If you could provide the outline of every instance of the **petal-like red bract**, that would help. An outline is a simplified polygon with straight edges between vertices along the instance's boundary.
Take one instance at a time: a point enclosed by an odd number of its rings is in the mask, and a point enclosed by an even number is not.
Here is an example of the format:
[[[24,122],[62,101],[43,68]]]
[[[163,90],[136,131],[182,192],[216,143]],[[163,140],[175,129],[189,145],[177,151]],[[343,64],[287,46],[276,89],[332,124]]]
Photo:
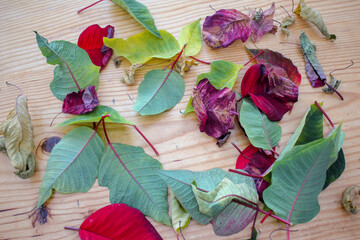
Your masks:
[[[125,204],[116,203],[104,207],[90,215],[80,226],[79,235],[81,240],[151,240],[161,240],[161,237],[153,226],[139,210],[130,207]]]
[[[98,104],[99,104],[96,91],[94,86],[90,86],[85,89],[81,90],[78,93],[74,92],[67,94],[63,102],[62,110],[64,113],[77,114],[75,115],[84,114],[93,111]]]
[[[202,79],[199,83],[194,89],[193,96],[193,106],[195,110],[197,116],[200,121],[200,131],[204,132],[208,135],[218,139],[227,134],[229,129],[233,129],[235,122],[236,108],[235,93],[228,88],[224,88],[218,91],[207,79]]]
[[[94,65],[101,67],[101,71],[109,60],[112,53],[112,49],[105,46],[103,42],[103,37],[112,38],[114,37],[114,27],[109,25],[102,29],[99,25],[95,24],[85,29],[80,35],[78,41],[78,46],[83,49],[87,52]]]
[[[264,11],[260,10],[260,11],[255,10],[257,9],[252,10],[250,14],[251,24],[251,37],[253,42],[255,42],[259,40],[263,35],[273,30],[274,27],[273,22],[273,18],[275,11],[275,4],[274,2],[270,8]]]

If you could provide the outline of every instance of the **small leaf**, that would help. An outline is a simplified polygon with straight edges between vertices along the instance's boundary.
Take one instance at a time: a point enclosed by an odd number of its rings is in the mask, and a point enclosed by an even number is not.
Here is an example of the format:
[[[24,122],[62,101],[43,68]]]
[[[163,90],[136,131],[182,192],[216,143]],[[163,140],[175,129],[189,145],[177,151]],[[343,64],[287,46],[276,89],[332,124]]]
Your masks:
[[[290,34],[290,33],[288,29],[289,27],[290,26],[295,23],[295,19],[289,16],[287,16],[282,20],[281,24],[281,28],[282,32],[284,32],[288,37]]]
[[[99,122],[104,115],[110,114],[111,116],[105,118],[104,120],[105,122],[126,124],[133,125],[135,124],[129,121],[128,121],[122,117],[120,115],[116,110],[110,107],[101,105],[98,105],[93,112],[91,112],[71,118],[57,125],[57,127],[66,126],[66,125],[84,123]]]
[[[95,88],[95,86],[90,86],[81,91],[77,92],[68,93],[63,102],[62,111],[62,112],[67,113],[78,115],[87,113],[88,112],[92,112],[99,102],[98,101],[97,94]]]
[[[356,214],[359,212],[359,208],[358,204],[360,196],[360,186],[354,185],[347,187],[343,194],[342,204],[345,210],[352,214]]]
[[[297,7],[294,12],[302,18],[311,22],[317,27],[326,38],[330,40],[335,40],[337,35],[333,34],[329,34],[328,30],[326,26],[320,13],[316,10],[306,5],[305,0],[300,0],[300,1]]]
[[[161,237],[153,226],[139,210],[130,207],[125,204],[111,204],[98,210],[85,219],[85,221],[80,225],[79,236],[81,240],[89,240],[93,239],[100,240],[110,239],[117,240],[115,239],[128,240],[161,240]]]
[[[184,114],[191,113],[189,112],[194,112],[195,110],[192,104],[193,100],[193,98],[191,95],[190,98],[183,113]]]
[[[178,200],[175,195],[171,192],[170,196],[171,214],[172,227],[178,234],[182,231],[189,225],[191,218],[190,214],[183,208]]]
[[[50,85],[50,89],[55,97],[62,101],[68,93],[75,92],[90,86],[98,87],[99,79],[99,73],[100,67],[94,65],[86,51],[74,44],[66,41],[54,41],[50,43],[36,32],[35,31],[38,45],[42,53],[47,58],[47,64],[58,65],[54,70],[54,78]]]
[[[133,0],[112,0],[112,1],[120,6],[128,12],[131,16],[156,37],[160,38],[162,37],[155,25],[154,20],[149,11],[147,7],[143,4],[137,1]]]
[[[251,22],[250,27],[251,25],[251,37],[253,42],[259,41],[261,37],[265,34],[273,30],[274,27],[273,22],[273,18],[275,11],[275,3],[272,3],[271,7],[263,12],[261,9],[259,11],[255,9],[250,12],[250,16]]]
[[[341,176],[341,175],[345,169],[345,165],[346,165],[344,153],[342,149],[338,152],[338,157],[336,161],[329,167],[326,173],[326,180],[323,189],[325,189],[333,182]]]
[[[155,69],[150,71],[145,75],[144,79],[139,86],[138,91],[138,97],[134,105],[133,110],[137,111],[142,115],[153,115],[161,113],[171,108],[177,104],[182,98],[185,92],[185,83],[181,75],[174,71],[172,71],[167,79],[165,78],[171,70],[167,69],[165,70]]]
[[[79,127],[67,133],[56,146],[55,146],[50,155],[42,182],[40,186],[37,208],[39,208],[45,201],[51,197],[53,188],[56,192],[64,193],[87,192],[93,185],[98,174],[101,154],[103,153],[105,146],[101,139],[95,131],[87,127]]]
[[[122,56],[129,60],[133,64],[138,64],[136,63],[144,64],[153,58],[157,58],[168,59],[180,52],[180,48],[178,43],[175,38],[171,34],[164,30],[160,30],[161,39],[155,36],[148,31],[143,32],[133,36],[125,40],[124,39],[116,38],[108,39],[110,38],[104,38],[104,44],[108,47],[112,48],[118,56]]]
[[[181,30],[179,38],[179,46],[184,46],[186,43],[186,47],[184,51],[185,56],[194,56],[198,54],[200,52],[202,44],[201,28],[200,23],[200,19],[199,19],[183,27]]]
[[[253,102],[249,99],[245,98],[242,103],[240,113],[239,112],[240,117],[239,120],[241,125],[244,129],[247,136],[252,145],[256,147],[268,150],[272,150],[272,148],[276,146],[279,142],[281,137],[282,131],[281,127],[275,122],[270,121],[263,112],[260,112]]]
[[[108,187],[110,191],[110,203],[124,203],[131,207],[137,208],[144,214],[151,217],[157,221],[168,225],[172,225],[168,213],[167,190],[166,183],[157,175],[156,171],[162,169],[161,163],[145,153],[141,147],[133,147],[133,146],[116,143],[112,145],[121,158],[121,163],[117,158],[109,146],[105,150],[102,156],[99,171],[98,181],[100,186]]]
[[[338,89],[339,85],[340,87],[341,81],[341,80],[334,79],[336,78],[330,73],[329,75],[330,75],[331,82],[329,84],[332,88],[331,88],[328,86],[327,85],[322,89],[325,93],[330,94],[334,92],[334,90],[332,89]]]

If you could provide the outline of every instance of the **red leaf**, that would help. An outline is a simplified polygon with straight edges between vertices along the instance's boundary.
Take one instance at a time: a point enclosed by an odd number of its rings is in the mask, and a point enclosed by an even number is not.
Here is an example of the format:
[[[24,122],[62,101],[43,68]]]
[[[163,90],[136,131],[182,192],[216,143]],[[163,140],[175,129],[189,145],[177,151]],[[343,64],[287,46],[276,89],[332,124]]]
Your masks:
[[[95,24],[85,29],[80,35],[78,41],[78,46],[83,49],[87,52],[94,65],[100,66],[102,70],[109,60],[112,53],[112,49],[105,46],[103,42],[103,37],[113,38],[114,34],[114,27],[109,25],[102,29],[99,25]]]
[[[104,207],[90,215],[80,226],[79,235],[81,240],[151,240],[161,240],[161,237],[153,226],[139,210],[130,207],[125,204],[116,203]]]
[[[76,93],[76,92],[69,93],[65,98],[63,103],[62,110],[64,113],[77,114],[75,115],[84,114],[93,111],[95,107],[99,104],[97,97],[97,92],[96,94],[95,86],[90,86],[85,89],[81,90],[80,91]]]
[[[270,8],[262,12],[261,8],[258,12],[256,9],[252,10],[250,14],[251,24],[251,37],[253,42],[259,41],[261,37],[265,34],[269,32],[273,31],[274,27],[273,22],[273,18],[275,11],[275,4],[274,2]]]
[[[260,84],[265,80],[263,80],[266,74],[266,68],[264,65],[260,64],[255,64],[257,65],[252,65],[246,72],[241,83],[241,93],[242,97],[248,96],[250,92],[251,93],[257,94],[261,94],[265,92],[265,88],[264,84]]]

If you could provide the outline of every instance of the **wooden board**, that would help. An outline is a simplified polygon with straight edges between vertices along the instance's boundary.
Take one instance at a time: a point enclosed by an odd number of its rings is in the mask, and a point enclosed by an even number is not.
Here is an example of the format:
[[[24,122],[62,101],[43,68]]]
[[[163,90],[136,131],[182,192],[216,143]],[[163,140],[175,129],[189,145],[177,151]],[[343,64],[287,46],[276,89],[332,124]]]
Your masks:
[[[338,38],[335,42],[327,41],[313,25],[295,16],[296,24],[290,28],[291,34],[288,38],[279,31],[276,35],[268,34],[256,43],[257,47],[279,51],[294,61],[303,77],[298,101],[290,114],[286,114],[280,123],[283,129],[280,145],[281,150],[294,131],[311,103],[324,101],[324,108],[335,124],[342,122],[346,137],[343,147],[346,158],[346,169],[342,177],[320,194],[321,212],[310,222],[292,227],[291,239],[358,239],[360,235],[360,215],[351,215],[344,211],[341,205],[342,193],[347,186],[354,184],[360,185],[360,151],[358,146],[360,138],[360,99],[359,95],[360,87],[360,33],[358,29],[360,22],[360,2],[348,0],[338,1],[325,0],[321,1],[309,0],[307,4],[321,12],[331,34],[335,32]],[[80,14],[75,11],[92,3],[92,0],[54,1],[19,1],[1,0],[0,5],[0,89],[0,121],[4,120],[14,103],[18,90],[4,83],[8,81],[21,87],[28,98],[29,109],[34,126],[36,147],[43,139],[53,136],[62,136],[75,126],[59,128],[49,126],[52,120],[61,110],[62,103],[53,96],[48,85],[52,81],[54,66],[48,65],[38,49],[33,31],[37,31],[50,40],[65,40],[76,43],[79,35],[87,26],[94,24],[104,26],[111,24],[116,28],[115,37],[126,38],[143,31],[142,27],[123,10],[110,1],[105,1]],[[98,94],[101,104],[113,107],[124,117],[137,124],[154,144],[160,153],[160,157],[156,157],[163,165],[164,169],[206,170],[217,167],[227,170],[234,167],[238,153],[229,142],[233,142],[244,149],[249,143],[237,125],[227,143],[221,148],[216,147],[215,140],[198,130],[198,120],[194,114],[183,115],[179,112],[184,109],[190,96],[198,74],[209,71],[209,66],[200,64],[185,75],[186,91],[181,102],[172,109],[160,115],[149,117],[142,117],[132,110],[138,86],[147,71],[165,66],[169,62],[153,61],[136,74],[136,85],[130,87],[120,83],[121,72],[110,62],[101,74]],[[90,213],[108,204],[108,190],[95,184],[89,192],[67,195],[55,193],[49,202],[50,216],[46,225],[31,225],[34,219],[28,215],[36,204],[40,185],[49,155],[37,148],[35,152],[37,168],[31,179],[23,180],[13,175],[14,170],[4,154],[0,154],[0,239],[79,239],[76,231],[63,230],[64,226],[78,227]],[[214,13],[209,4],[217,10],[234,8],[246,12],[246,8],[268,8],[271,2],[263,0],[224,1],[192,0],[174,1],[142,0],[148,7],[154,18],[159,29],[166,29],[177,38],[183,26],[199,18],[203,22],[205,17]],[[300,48],[293,44],[278,44],[285,41],[298,43],[298,36],[303,29],[317,46],[317,56],[326,73],[345,66],[352,60],[356,63],[351,69],[336,72],[336,77],[342,80],[340,90],[346,100],[342,101],[335,95],[326,95],[322,91],[311,87],[305,74],[304,61]],[[228,48],[213,50],[204,44],[202,51],[197,57],[206,61],[224,59],[238,64],[247,62],[249,58],[241,42],[237,41]],[[247,239],[250,234],[250,226],[238,234],[227,237],[219,237],[214,234],[211,225],[203,226],[191,221],[190,226],[183,233],[186,239]],[[113,141],[144,147],[147,153],[154,156],[153,152],[131,127],[112,125],[110,135]],[[266,239],[273,230],[284,229],[285,225],[269,219],[262,225],[259,239]],[[176,239],[171,228],[150,220],[164,239]],[[291,12],[291,1],[276,1],[276,20],[280,21],[287,15],[279,6],[282,5]],[[285,231],[276,231],[271,239],[285,239]],[[248,66],[240,72],[234,91],[238,91],[240,82]],[[54,122],[59,123],[71,116],[61,114]],[[325,133],[330,132],[330,125],[325,122]],[[249,39],[245,46],[254,47]],[[122,68],[128,67],[129,63],[124,61]]]

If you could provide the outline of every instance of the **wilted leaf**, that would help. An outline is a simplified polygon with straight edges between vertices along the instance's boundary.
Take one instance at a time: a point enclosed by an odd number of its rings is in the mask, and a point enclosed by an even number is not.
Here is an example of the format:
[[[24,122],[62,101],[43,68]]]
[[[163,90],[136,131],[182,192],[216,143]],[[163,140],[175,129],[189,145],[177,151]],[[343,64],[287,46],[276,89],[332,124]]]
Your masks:
[[[175,231],[179,234],[182,231],[189,225],[191,218],[190,214],[181,206],[181,204],[173,193],[171,191],[170,196],[171,216],[172,226]]]
[[[102,29],[99,25],[95,24],[85,29],[80,35],[78,41],[78,46],[83,49],[87,52],[94,65],[101,67],[100,71],[105,67],[110,58],[112,54],[112,50],[104,45],[103,41],[103,37],[112,38],[114,37],[114,27],[109,25]]]
[[[67,94],[73,92],[77,92],[81,89],[85,89],[86,87],[93,86],[98,87],[99,79],[99,73],[100,67],[94,65],[91,60],[87,52],[74,44],[66,41],[54,41],[50,43],[36,32],[35,31],[38,45],[42,53],[46,58],[48,63],[54,65],[59,65],[54,70],[54,78],[50,85],[50,88],[55,97],[63,101]],[[78,83],[79,89],[77,86]]]
[[[297,7],[294,12],[302,18],[311,22],[316,26],[327,39],[333,40],[337,39],[335,34],[329,34],[328,30],[325,24],[321,15],[317,10],[313,9],[306,5],[305,0],[300,0],[300,1]]]
[[[200,19],[183,27],[181,30],[179,38],[179,46],[183,47],[186,43],[186,47],[184,51],[185,56],[194,56],[198,54],[200,52],[202,44],[201,28],[200,23]]]
[[[62,111],[62,112],[67,113],[78,115],[87,113],[88,112],[92,112],[99,102],[98,101],[97,94],[95,88],[95,86],[90,86],[81,91],[77,92],[68,93],[63,102]]]
[[[175,38],[171,34],[164,30],[160,30],[160,32],[162,39],[155,36],[148,31],[143,32],[133,36],[125,40],[124,39],[116,38],[108,39],[110,38],[104,38],[104,44],[108,47],[112,48],[118,56],[122,56],[129,60],[133,65],[138,63],[143,64],[153,58],[159,58],[168,59],[180,52],[179,45]]]
[[[157,175],[156,171],[162,169],[161,163],[145,153],[141,147],[137,147],[116,143],[112,144],[122,160],[120,162],[109,146],[104,151],[100,162],[98,182],[100,186],[108,187],[110,191],[110,203],[124,203],[130,206],[138,209],[144,214],[151,217],[157,221],[168,225],[172,225],[168,213],[167,190],[166,183]]]
[[[288,37],[290,34],[290,33],[288,29],[288,27],[295,23],[295,19],[289,16],[288,16],[284,18],[281,23],[281,28],[282,32],[284,32]]]
[[[174,67],[174,71],[178,72],[181,76],[185,75],[185,73],[190,71],[191,67],[195,65],[196,67],[198,64],[198,62],[195,62],[194,59],[193,59],[189,57],[184,56],[186,55],[181,55],[177,62],[176,63]],[[187,48],[188,47],[184,48],[187,49]]]
[[[272,3],[271,7],[263,12],[261,8],[259,11],[255,9],[250,12],[250,16],[251,22],[250,27],[251,25],[251,37],[253,42],[259,41],[261,37],[265,34],[273,30],[274,27],[273,22],[273,18],[275,11],[275,3]]]
[[[15,108],[8,114],[7,118],[4,122],[0,124],[0,133],[5,137],[1,138],[1,143],[0,143],[2,151],[6,153],[10,161],[10,162],[17,171],[15,174],[24,179],[32,176],[34,172],[35,168],[35,159],[32,151],[34,148],[34,141],[33,126],[31,121],[31,117],[28,111],[27,99],[25,95],[21,94],[17,98],[15,102]]]
[[[144,64],[132,64],[129,68],[128,70],[123,71],[123,77],[121,78],[120,79],[121,82],[126,84],[127,85],[133,85],[135,84],[134,77],[136,71],[142,68],[143,68]]]
[[[338,89],[339,85],[340,87],[341,81],[341,80],[334,79],[336,78],[330,73],[329,75],[330,75],[331,82],[329,84],[332,88],[331,88],[328,86],[327,85],[322,89],[325,93],[330,94],[334,92],[334,90],[332,89]]]
[[[343,194],[342,204],[345,210],[349,212],[350,213],[354,214],[358,213],[359,209],[356,202],[358,202],[358,201],[360,197],[360,187],[356,185],[351,186],[347,187]]]
[[[85,221],[80,225],[79,236],[81,240],[103,240],[108,239],[117,240],[161,240],[161,237],[153,226],[139,210],[130,207],[125,204],[111,204],[98,210],[85,219]]]

